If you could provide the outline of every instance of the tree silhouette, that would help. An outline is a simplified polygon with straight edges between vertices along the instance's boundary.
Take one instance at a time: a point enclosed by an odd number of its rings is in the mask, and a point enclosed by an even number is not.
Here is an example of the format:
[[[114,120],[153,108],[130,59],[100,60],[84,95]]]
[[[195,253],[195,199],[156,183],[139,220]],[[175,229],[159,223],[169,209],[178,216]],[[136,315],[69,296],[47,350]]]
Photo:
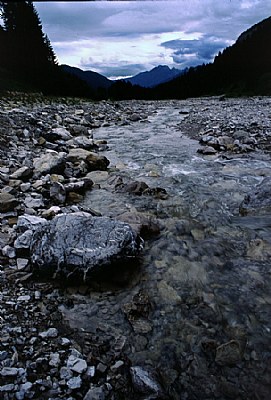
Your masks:
[[[1,14],[4,24],[3,28],[5,32],[6,50],[5,59],[2,58],[2,63],[9,68],[19,70],[23,72],[27,71],[32,73],[38,70],[47,70],[57,65],[56,58],[48,38],[43,32],[41,22],[37,13],[33,5],[32,1],[23,1],[17,2],[4,1],[0,2]]]
[[[92,97],[93,93],[87,85],[79,79],[68,74],[61,70],[57,63],[56,56],[49,40],[48,36],[43,33],[41,21],[34,7],[32,1],[0,1],[0,9],[3,22],[3,26],[0,26],[0,67],[4,68],[8,73],[8,77],[12,76],[15,81],[23,82],[24,86],[32,89],[41,91],[46,94],[51,94],[77,96]]]

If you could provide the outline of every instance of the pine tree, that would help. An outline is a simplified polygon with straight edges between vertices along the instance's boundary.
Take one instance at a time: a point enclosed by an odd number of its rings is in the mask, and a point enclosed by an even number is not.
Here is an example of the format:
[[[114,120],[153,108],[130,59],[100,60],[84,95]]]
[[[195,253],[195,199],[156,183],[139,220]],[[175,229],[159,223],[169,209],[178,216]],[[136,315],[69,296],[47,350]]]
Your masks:
[[[40,19],[33,5],[32,1],[22,1],[18,2],[2,1],[1,0],[0,5],[2,17],[4,24],[4,30],[6,34],[5,40],[7,49],[6,54],[6,59],[1,61],[9,68],[24,71],[32,72],[44,70],[57,65],[56,58],[47,36],[43,33]]]

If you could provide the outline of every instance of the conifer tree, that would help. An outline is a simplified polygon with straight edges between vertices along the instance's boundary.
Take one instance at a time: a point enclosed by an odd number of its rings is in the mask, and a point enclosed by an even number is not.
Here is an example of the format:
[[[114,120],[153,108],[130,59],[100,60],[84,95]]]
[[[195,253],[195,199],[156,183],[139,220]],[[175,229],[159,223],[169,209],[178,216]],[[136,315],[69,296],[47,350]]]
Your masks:
[[[5,57],[7,58],[1,61],[9,68],[23,71],[34,72],[37,70],[41,71],[57,65],[56,58],[47,36],[43,33],[40,19],[33,5],[32,1],[22,1],[18,2],[2,1],[1,0],[0,5],[2,17],[4,24],[3,29],[5,33],[6,51]]]

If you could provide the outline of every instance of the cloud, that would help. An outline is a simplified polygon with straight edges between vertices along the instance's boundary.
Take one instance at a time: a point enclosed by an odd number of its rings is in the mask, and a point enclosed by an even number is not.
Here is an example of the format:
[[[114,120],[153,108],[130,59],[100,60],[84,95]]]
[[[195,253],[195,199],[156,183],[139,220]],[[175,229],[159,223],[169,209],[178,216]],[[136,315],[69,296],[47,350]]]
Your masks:
[[[109,77],[113,74],[119,76],[123,73],[131,75],[161,64],[182,68],[208,62],[212,60],[216,53],[235,41],[240,34],[254,24],[269,16],[271,8],[271,0],[179,0],[143,1],[94,1],[82,2],[78,1],[68,2],[38,2],[34,3],[41,19],[44,31],[47,33],[60,62],[86,69],[92,69],[104,74]],[[137,70],[142,67],[141,71]]]
[[[204,63],[208,63],[212,61],[217,53],[222,50],[226,47],[232,43],[228,40],[223,40],[219,38],[212,36],[207,35],[203,35],[200,39],[184,40],[173,40],[161,43],[161,46],[173,50],[172,57],[175,63],[179,64],[180,68],[185,68],[189,66],[193,66],[198,65]]]

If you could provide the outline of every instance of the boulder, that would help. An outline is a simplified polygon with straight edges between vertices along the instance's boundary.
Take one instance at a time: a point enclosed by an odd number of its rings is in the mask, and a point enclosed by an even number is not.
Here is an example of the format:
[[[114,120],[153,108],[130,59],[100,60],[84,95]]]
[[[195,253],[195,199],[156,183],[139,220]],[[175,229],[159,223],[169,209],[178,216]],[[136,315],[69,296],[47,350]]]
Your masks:
[[[57,174],[62,174],[63,171],[65,167],[65,161],[66,153],[62,152],[58,153],[58,152],[52,150],[48,150],[45,154],[38,158],[35,158],[33,164],[35,171],[36,174],[40,174],[43,175],[56,173]]]
[[[43,275],[48,276],[67,279],[76,277],[80,280],[87,281],[94,272],[98,272],[111,265],[136,257],[139,253],[142,247],[143,241],[140,237],[136,235],[128,224],[105,217],[94,217],[90,214],[83,212],[77,212],[70,214],[62,214],[58,215],[38,228],[33,235],[31,246],[31,261],[34,271]]]

